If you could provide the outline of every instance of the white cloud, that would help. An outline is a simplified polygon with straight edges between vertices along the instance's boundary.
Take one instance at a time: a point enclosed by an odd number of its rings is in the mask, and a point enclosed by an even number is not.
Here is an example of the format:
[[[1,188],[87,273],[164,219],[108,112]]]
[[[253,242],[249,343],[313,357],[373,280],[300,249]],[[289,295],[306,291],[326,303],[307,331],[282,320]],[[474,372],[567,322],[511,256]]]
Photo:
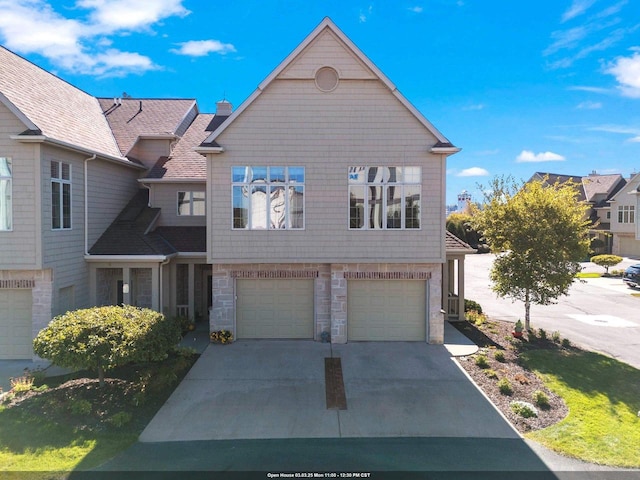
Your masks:
[[[579,103],[576,108],[579,109],[593,110],[602,108],[602,102],[584,101],[580,103]]]
[[[462,177],[469,177],[484,176],[488,176],[489,172],[485,169],[480,167],[473,167],[462,170],[455,176]]]
[[[88,15],[84,17],[80,16],[74,19],[67,18],[54,10],[47,0],[24,0],[20,2],[9,0],[0,0],[0,39],[9,48],[21,54],[35,53],[44,56],[53,64],[59,68],[81,74],[107,76],[120,76],[132,73],[140,74],[158,68],[149,57],[136,52],[124,52],[113,47],[113,40],[107,36],[114,33],[148,29],[152,25],[169,16],[186,16],[189,12],[181,4],[183,0],[156,0],[152,2],[140,2],[136,0],[79,0],[76,4],[76,9],[88,10]]]
[[[583,14],[594,4],[596,0],[574,0],[568,10],[563,13],[562,18],[562,22],[565,22],[571,19]]]
[[[177,54],[191,56],[205,56],[211,53],[217,53],[223,55],[230,53],[236,52],[235,47],[231,44],[226,44],[216,40],[201,40],[199,41],[190,41],[177,44],[181,47],[177,49],[171,49],[170,51]]]
[[[626,126],[616,125],[602,125],[600,126],[593,127],[588,130],[595,131],[599,131],[608,133],[612,133],[626,135],[632,135],[632,137],[626,140],[627,142],[638,143],[640,142],[640,128]]]
[[[463,110],[468,111],[475,111],[482,110],[486,107],[485,106],[484,104],[474,104],[464,107],[463,106]]]
[[[568,88],[568,90],[583,91],[594,93],[606,94],[613,93],[608,89],[599,87],[583,86],[573,86]]]
[[[631,57],[619,57],[609,65],[605,72],[609,74],[614,75],[619,84],[618,88],[624,96],[635,98],[640,98],[640,52],[636,51]]]
[[[423,12],[423,7],[419,6],[416,6],[408,8],[408,10],[414,13],[416,13],[418,14]]]
[[[138,0],[78,0],[77,6],[86,9],[91,10],[90,19],[93,26],[103,32],[111,32],[123,30],[128,31],[143,29],[167,17],[176,16],[184,17],[191,12],[182,6],[182,0],[156,0],[143,2]]]
[[[359,16],[359,20],[361,23],[365,23],[368,19],[368,18],[372,13],[373,9],[373,5],[369,5],[367,9],[365,10],[361,10]]]
[[[516,158],[516,162],[521,163],[539,162],[560,161],[564,161],[565,157],[550,151],[537,153],[537,154],[532,151],[527,150],[523,150]]]

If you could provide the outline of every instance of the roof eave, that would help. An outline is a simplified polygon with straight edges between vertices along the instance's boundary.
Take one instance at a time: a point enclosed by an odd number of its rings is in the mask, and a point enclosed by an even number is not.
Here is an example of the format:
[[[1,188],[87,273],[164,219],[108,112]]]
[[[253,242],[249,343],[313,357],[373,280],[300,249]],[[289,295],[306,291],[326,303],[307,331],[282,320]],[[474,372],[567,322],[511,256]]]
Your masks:
[[[177,253],[166,255],[97,255],[85,254],[84,257],[85,261],[90,262],[152,262],[154,263],[163,262],[176,256]]]
[[[455,147],[432,147],[429,149],[430,153],[439,154],[451,155],[457,153],[461,151],[461,148]]]
[[[206,178],[198,177],[187,177],[183,178],[177,177],[166,178],[144,178],[138,179],[139,184],[156,183],[206,183]]]
[[[194,151],[201,154],[205,156],[210,153],[216,154],[220,154],[225,152],[225,148],[220,146],[214,147],[202,146],[198,146],[193,148]]]
[[[141,170],[146,170],[146,166],[138,165],[123,157],[119,157],[76,145],[49,137],[45,135],[11,135],[10,138],[23,143],[47,143],[66,149],[90,155],[95,155],[102,159]]]

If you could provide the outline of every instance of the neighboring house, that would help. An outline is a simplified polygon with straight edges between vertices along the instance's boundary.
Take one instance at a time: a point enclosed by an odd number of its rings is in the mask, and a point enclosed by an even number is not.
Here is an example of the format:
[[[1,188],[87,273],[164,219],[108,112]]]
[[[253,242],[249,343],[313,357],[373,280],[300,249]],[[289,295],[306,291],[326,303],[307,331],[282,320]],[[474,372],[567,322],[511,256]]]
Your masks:
[[[89,303],[89,268],[83,258],[88,246],[93,244],[109,225],[137,190],[136,179],[144,170],[143,166],[126,158],[119,150],[97,99],[45,71],[0,46],[0,189],[0,359],[32,357],[32,339],[50,320],[52,316]]]
[[[327,18],[262,82],[235,112],[227,101],[218,102],[216,114],[201,114],[193,99],[96,99],[8,51],[0,48],[0,240],[0,358],[31,358],[31,339],[55,315],[70,309],[106,304],[132,304],[210,322],[210,329],[231,329],[237,338],[303,338],[320,340],[322,332],[330,332],[332,343],[359,340],[417,340],[442,343],[445,317],[464,318],[464,255],[474,251],[444,231],[446,157],[459,151],[399,93],[393,83]]]
[[[626,184],[611,200],[611,232],[613,236],[613,253],[617,255],[628,257],[640,258],[640,231],[638,213],[640,210],[640,174],[635,174],[630,178]]]
[[[539,172],[534,173],[529,181],[534,180],[544,181],[549,184],[572,182],[576,184],[579,193],[578,200],[586,203],[589,207],[587,217],[591,223],[590,234],[591,238],[599,241],[600,246],[594,248],[595,253],[611,253],[613,241],[612,230],[612,220],[611,201],[618,192],[625,187],[626,181],[621,174],[611,174],[601,175],[594,171],[587,176],[573,176]]]

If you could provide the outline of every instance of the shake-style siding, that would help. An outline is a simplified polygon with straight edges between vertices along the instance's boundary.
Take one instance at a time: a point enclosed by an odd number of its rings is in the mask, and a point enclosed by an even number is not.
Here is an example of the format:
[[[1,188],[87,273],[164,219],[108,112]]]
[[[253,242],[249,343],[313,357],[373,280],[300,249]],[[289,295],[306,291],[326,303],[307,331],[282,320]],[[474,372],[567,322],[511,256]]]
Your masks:
[[[178,192],[206,192],[206,185],[204,181],[200,183],[157,183],[151,184],[150,197],[151,205],[155,208],[160,208],[161,212],[160,217],[157,222],[157,226],[175,226],[179,227],[186,226],[206,226],[206,216],[200,216],[178,215],[177,210],[177,204]]]
[[[39,248],[40,206],[38,201],[39,195],[39,154],[40,146],[36,144],[22,144],[10,139],[10,136],[24,131],[26,127],[10,110],[0,103],[0,157],[10,157],[12,162],[12,229],[8,231],[0,231],[0,263],[3,269],[24,269],[39,268],[40,262]]]
[[[300,261],[337,262],[361,261],[366,262],[442,262],[442,178],[445,172],[442,156],[429,153],[429,148],[438,141],[380,81],[343,79],[332,93],[324,93],[316,88],[314,80],[274,80],[265,90],[216,140],[225,149],[225,153],[209,156],[213,187],[210,201],[212,225],[209,250],[212,262],[281,262],[296,259]],[[231,166],[276,165],[304,166],[306,171],[305,196],[305,231],[241,231],[231,229]],[[348,228],[349,203],[347,175],[349,166],[422,166],[421,230],[353,231]]]

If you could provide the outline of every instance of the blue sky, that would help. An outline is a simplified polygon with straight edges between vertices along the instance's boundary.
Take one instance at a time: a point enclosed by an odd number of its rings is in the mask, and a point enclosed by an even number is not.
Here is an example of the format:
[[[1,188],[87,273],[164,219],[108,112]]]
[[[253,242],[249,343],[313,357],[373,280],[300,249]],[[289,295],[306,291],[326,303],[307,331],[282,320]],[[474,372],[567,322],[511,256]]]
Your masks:
[[[225,97],[237,107],[325,16],[329,16],[429,120],[462,151],[448,159],[447,203],[455,203],[456,194],[465,189],[479,200],[478,183],[487,184],[493,175],[512,174],[519,179],[527,179],[536,171],[581,175],[592,172],[629,174],[640,171],[640,0],[539,0],[535,2],[506,0],[283,1],[259,0],[230,2],[185,0],[0,0],[0,43],[95,96],[118,97],[125,92],[134,97],[196,97],[202,112],[215,112],[215,102]]]

